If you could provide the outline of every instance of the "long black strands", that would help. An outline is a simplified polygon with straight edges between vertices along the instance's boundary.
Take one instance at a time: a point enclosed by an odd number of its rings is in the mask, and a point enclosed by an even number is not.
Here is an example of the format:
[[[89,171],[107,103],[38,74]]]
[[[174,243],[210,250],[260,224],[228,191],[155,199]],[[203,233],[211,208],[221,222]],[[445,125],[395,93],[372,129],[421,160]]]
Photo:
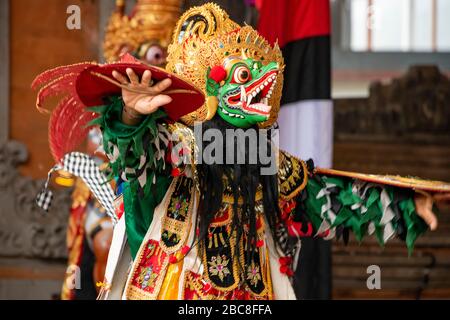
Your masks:
[[[197,240],[204,240],[208,233],[208,229],[216,214],[222,206],[222,197],[225,192],[231,193],[234,199],[232,211],[231,231],[236,233],[236,249],[234,255],[238,256],[240,252],[247,253],[246,265],[252,259],[252,255],[256,250],[257,235],[256,222],[255,198],[258,190],[258,186],[262,186],[264,216],[274,236],[275,226],[279,223],[278,190],[277,174],[267,175],[261,174],[262,165],[258,154],[256,163],[249,162],[250,153],[256,149],[249,148],[248,143],[254,143],[254,141],[241,144],[236,138],[233,143],[235,154],[235,161],[226,164],[226,159],[219,163],[202,163],[197,165],[197,169],[201,193],[198,217],[199,234]],[[218,116],[202,124],[202,134],[211,128],[219,131],[223,138],[223,156],[227,155],[227,133],[237,128],[226,122]],[[220,141],[200,141],[203,151],[209,145]],[[240,151],[246,162],[240,164],[236,161]],[[255,130],[259,145],[259,138],[257,126],[246,130]],[[265,150],[270,150],[270,137],[266,138],[268,146]],[[239,213],[239,199],[241,199],[241,213]]]

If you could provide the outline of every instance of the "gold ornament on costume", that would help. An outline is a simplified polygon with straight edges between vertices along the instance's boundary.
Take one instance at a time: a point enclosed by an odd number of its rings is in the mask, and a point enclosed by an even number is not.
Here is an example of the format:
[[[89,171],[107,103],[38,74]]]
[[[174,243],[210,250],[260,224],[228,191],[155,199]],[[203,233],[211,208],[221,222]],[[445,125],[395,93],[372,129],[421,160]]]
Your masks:
[[[230,19],[226,12],[215,4],[209,3],[202,6],[192,8],[183,14],[175,29],[173,41],[168,50],[169,54],[166,69],[174,73],[206,91],[206,76],[208,68],[218,65],[222,65],[223,61],[229,56],[242,56],[262,61],[262,63],[274,61],[278,62],[280,69],[277,78],[277,83],[268,102],[272,107],[271,114],[268,120],[262,123],[259,127],[269,127],[276,121],[279,110],[282,91],[284,62],[280,48],[277,43],[273,47],[250,26],[241,27]],[[208,106],[206,102],[200,109],[181,118],[186,125],[193,125],[195,121],[203,121],[207,119],[208,111]]]
[[[125,15],[125,0],[116,0],[116,9],[109,21],[106,31],[105,40],[103,45],[105,58],[109,62],[117,61],[123,53],[129,52],[130,53],[135,52],[141,59],[145,59],[150,50],[157,46],[165,51],[171,40],[173,31],[180,15],[181,0],[138,0],[131,16]]]
[[[428,180],[417,177],[404,177],[396,175],[380,175],[351,172],[344,171],[331,169],[321,168],[316,168],[314,172],[324,175],[328,175],[342,177],[347,177],[364,181],[382,184],[383,185],[393,185],[391,186],[406,188],[415,190],[416,192],[423,191],[443,193],[450,192],[450,183],[439,181]]]
[[[55,183],[61,186],[66,187],[72,187],[75,183],[75,179],[72,174],[63,170],[59,170],[58,173],[57,177],[55,179]]]
[[[89,200],[91,196],[91,193],[89,187],[81,180],[83,179],[78,178],[75,183],[75,187],[72,193],[72,209],[75,209],[79,207],[86,207]]]

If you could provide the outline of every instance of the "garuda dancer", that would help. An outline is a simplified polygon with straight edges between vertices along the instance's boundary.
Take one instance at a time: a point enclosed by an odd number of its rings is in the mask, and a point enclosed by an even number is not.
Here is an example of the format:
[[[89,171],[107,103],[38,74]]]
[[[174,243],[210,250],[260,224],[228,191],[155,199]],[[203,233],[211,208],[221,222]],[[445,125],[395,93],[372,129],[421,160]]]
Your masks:
[[[116,222],[101,299],[296,299],[290,280],[298,253],[300,237],[317,236],[329,239],[353,232],[358,240],[369,234],[374,234],[382,245],[395,236],[404,239],[408,248],[412,251],[415,239],[428,229],[437,228],[437,221],[432,211],[433,196],[450,191],[449,184],[389,176],[375,176],[320,169],[315,167],[312,161],[303,161],[273,147],[271,128],[277,119],[283,82],[283,57],[278,46],[271,47],[251,26],[241,27],[230,19],[215,3],[189,9],[182,17],[175,28],[165,70],[145,65],[126,56],[119,63],[103,65],[88,63],[58,68],[42,74],[34,84],[43,86],[38,97],[38,107],[48,95],[67,93],[54,112],[61,123],[49,134],[60,138],[62,129],[86,124],[91,120],[103,129],[104,148],[108,156],[113,176],[117,178],[121,193],[116,195],[116,209],[109,210]],[[70,161],[75,141],[53,139],[57,165],[84,176],[101,202],[112,209],[99,186],[82,168],[84,161]],[[251,135],[252,131],[258,133],[250,145],[235,138],[241,134]],[[264,156],[274,154],[276,169],[272,171]],[[45,190],[39,197],[39,203],[48,206],[49,192]],[[226,139],[230,133],[235,133],[233,139]]]

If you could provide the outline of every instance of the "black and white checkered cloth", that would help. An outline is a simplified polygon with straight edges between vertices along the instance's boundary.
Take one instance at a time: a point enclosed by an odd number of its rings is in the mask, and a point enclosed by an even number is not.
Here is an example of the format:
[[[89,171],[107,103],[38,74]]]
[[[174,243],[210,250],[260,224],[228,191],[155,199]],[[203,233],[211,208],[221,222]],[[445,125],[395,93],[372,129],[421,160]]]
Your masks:
[[[276,240],[284,256],[291,257],[293,258],[292,268],[294,272],[297,267],[298,263],[298,259],[301,247],[301,240],[299,237],[298,239],[290,237],[286,226],[280,224],[276,227],[275,232]]]
[[[62,165],[56,165],[49,171],[47,180],[42,191],[37,197],[36,201],[38,206],[48,212],[53,197],[53,193],[48,187],[52,173],[58,170],[64,170],[82,179],[83,181],[89,188],[99,202],[105,209],[108,215],[112,218],[114,223],[117,223],[117,218],[114,208],[114,192],[107,180],[105,176],[92,158],[85,154],[77,152],[73,152],[66,155],[62,160]]]
[[[289,242],[288,244],[289,237],[287,228],[284,225],[280,224],[275,228],[275,233],[276,239],[280,247],[280,248],[285,255],[290,255],[293,253],[289,251]]]
[[[39,207],[46,211],[48,211],[48,210],[51,205],[51,204],[53,197],[53,193],[48,187],[51,176],[55,171],[62,169],[62,167],[58,165],[56,165],[48,172],[48,176],[43,189],[38,195],[36,199],[36,202]]]

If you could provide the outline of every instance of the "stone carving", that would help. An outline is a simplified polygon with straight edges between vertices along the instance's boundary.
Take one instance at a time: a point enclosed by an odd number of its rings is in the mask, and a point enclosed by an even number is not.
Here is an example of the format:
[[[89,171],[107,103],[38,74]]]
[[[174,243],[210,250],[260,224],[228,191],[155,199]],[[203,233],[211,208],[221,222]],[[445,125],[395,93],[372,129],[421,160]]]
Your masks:
[[[37,181],[27,177],[21,176],[16,167],[28,159],[28,152],[23,144],[13,141],[9,141],[0,146],[0,253],[0,257],[19,257],[53,259],[66,257],[66,231],[70,202],[70,190],[54,190],[54,197],[51,208],[47,214],[35,205],[35,198],[43,186],[44,180]]]
[[[397,139],[402,141],[421,142],[433,141],[435,142],[444,141],[448,143],[450,139],[450,109],[447,104],[450,99],[450,79],[441,73],[436,66],[412,66],[404,76],[393,80],[388,84],[376,82],[371,85],[369,97],[365,99],[335,99],[335,123],[337,140],[353,139],[362,140],[376,140]]]

